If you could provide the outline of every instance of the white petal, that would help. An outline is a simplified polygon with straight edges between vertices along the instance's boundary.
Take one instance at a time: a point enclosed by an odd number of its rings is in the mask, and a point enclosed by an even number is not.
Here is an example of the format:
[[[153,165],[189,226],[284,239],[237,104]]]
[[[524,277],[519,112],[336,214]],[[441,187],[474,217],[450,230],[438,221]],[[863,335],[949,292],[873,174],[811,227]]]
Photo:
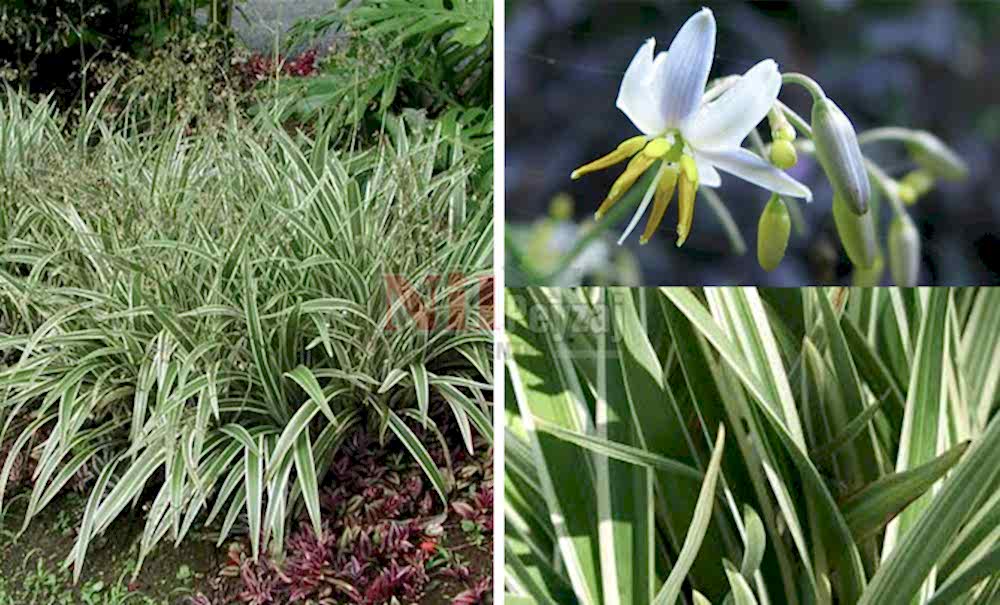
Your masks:
[[[694,147],[708,149],[721,149],[739,146],[754,127],[762,121],[774,104],[781,87],[781,76],[774,61],[767,59],[759,63],[746,72],[733,86],[713,102],[704,105],[684,129],[683,135]]]
[[[720,151],[697,150],[696,154],[701,160],[709,162],[719,169],[748,181],[769,190],[785,195],[803,198],[810,202],[812,198],[811,190],[805,186],[750,151],[742,148],[737,148]]]
[[[660,106],[651,86],[655,72],[653,57],[656,39],[650,38],[639,49],[626,71],[621,84],[616,105],[644,135],[658,135],[666,129],[666,124],[662,115]]]
[[[694,115],[700,104],[711,68],[715,49],[716,27],[714,16],[711,10],[703,8],[685,23],[672,41],[665,58],[658,66],[655,85],[660,91],[662,112],[669,127],[680,127],[685,120]]]
[[[699,181],[699,185],[715,188],[721,186],[721,177],[717,170],[709,162],[702,158],[699,158],[696,154],[695,161],[698,172]]]

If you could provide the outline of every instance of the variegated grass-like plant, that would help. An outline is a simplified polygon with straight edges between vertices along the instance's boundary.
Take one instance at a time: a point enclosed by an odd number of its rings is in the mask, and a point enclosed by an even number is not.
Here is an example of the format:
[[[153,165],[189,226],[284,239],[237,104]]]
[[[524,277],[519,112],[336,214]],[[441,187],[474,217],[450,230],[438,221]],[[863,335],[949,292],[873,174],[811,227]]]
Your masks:
[[[996,413],[1000,362],[1000,291],[993,289],[833,289],[666,288],[660,289],[507,290],[507,328],[509,343],[505,450],[506,586],[509,603],[643,604],[647,603],[826,604],[995,603],[1000,596],[1000,419]]]
[[[248,527],[254,556],[269,545],[280,553],[286,521],[304,510],[321,533],[318,486],[339,443],[352,427],[367,422],[378,439],[399,438],[420,465],[443,500],[452,485],[447,471],[436,466],[412,428],[422,424],[435,434],[428,412],[432,398],[448,403],[471,450],[474,430],[490,439],[491,340],[489,309],[468,302],[481,296],[492,253],[492,193],[470,185],[475,161],[434,122],[418,117],[388,119],[384,139],[345,150],[331,149],[332,130],[290,135],[265,110],[248,123],[237,118],[219,128],[183,123],[162,132],[139,132],[126,110],[115,124],[101,117],[102,92],[74,130],[48,105],[8,91],[0,96],[0,447],[0,506],[13,466],[26,456],[35,461],[25,525],[75,478],[89,477],[90,494],[74,551],[68,554],[78,576],[90,543],[129,506],[149,504],[140,557],[166,538],[177,544],[196,526],[218,530],[220,545],[237,525]],[[392,296],[386,277],[399,276],[415,289]],[[458,300],[463,325],[449,320]]]

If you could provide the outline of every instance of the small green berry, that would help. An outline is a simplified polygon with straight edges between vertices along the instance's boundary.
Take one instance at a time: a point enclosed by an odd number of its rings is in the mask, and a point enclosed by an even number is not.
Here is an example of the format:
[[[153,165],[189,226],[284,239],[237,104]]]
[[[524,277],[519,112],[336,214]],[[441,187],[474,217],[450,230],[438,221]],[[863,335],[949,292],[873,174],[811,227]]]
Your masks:
[[[783,170],[789,169],[797,164],[797,153],[795,147],[789,140],[779,139],[772,142],[770,153],[770,160],[773,165]]]

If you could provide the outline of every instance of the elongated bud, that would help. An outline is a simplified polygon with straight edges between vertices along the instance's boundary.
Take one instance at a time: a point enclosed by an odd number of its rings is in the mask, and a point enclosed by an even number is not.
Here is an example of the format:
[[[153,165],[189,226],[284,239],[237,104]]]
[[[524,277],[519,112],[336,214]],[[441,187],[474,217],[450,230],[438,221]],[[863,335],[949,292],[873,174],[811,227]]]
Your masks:
[[[935,176],[947,180],[962,180],[967,178],[969,170],[965,162],[940,139],[928,131],[915,131],[906,144],[907,148],[915,162]]]
[[[859,215],[854,213],[845,201],[835,194],[833,201],[833,213],[836,227],[842,243],[849,258],[856,267],[871,268],[877,255],[877,245],[873,219],[870,212]]]
[[[817,157],[831,183],[836,196],[842,198],[852,212],[859,215],[865,213],[868,209],[871,192],[869,181],[854,127],[839,107],[829,97],[814,102],[812,113],[813,138]]]
[[[787,140],[779,139],[773,141],[770,149],[769,158],[773,165],[782,170],[786,170],[796,165],[797,161],[797,153],[793,144]]]
[[[789,239],[791,222],[788,210],[784,201],[775,193],[770,199],[761,215],[758,225],[758,233],[757,248],[759,265],[765,270],[769,272],[775,269],[784,257]]]
[[[919,234],[911,219],[904,215],[897,215],[890,224],[888,240],[890,271],[897,286],[910,287],[917,285],[919,275],[920,255],[920,243]]]

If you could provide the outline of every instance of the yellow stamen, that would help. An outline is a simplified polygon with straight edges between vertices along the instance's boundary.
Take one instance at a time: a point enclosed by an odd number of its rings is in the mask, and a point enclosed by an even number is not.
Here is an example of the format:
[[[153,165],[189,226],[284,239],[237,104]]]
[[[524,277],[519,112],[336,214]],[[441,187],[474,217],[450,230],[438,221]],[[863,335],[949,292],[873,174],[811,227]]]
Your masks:
[[[661,223],[671,201],[674,193],[678,177],[678,170],[668,166],[657,184],[654,200],[654,205],[643,234],[640,238],[640,244],[647,244]]]
[[[651,157],[645,153],[641,153],[636,155],[629,163],[626,169],[616,180],[607,196],[600,206],[595,214],[595,219],[600,220],[604,215],[629,189],[642,174],[656,161],[656,157]]]
[[[680,166],[682,171],[687,177],[689,181],[697,183],[699,178],[696,164],[693,158],[688,155],[682,155],[680,162]]]
[[[620,144],[616,149],[610,153],[575,170],[571,174],[571,179],[575,180],[586,174],[605,169],[628,159],[641,150],[646,143],[647,139],[643,134],[626,140]]]
[[[652,140],[643,148],[643,154],[654,159],[658,159],[662,157],[670,150],[672,143],[664,138],[660,137]]]
[[[681,247],[688,237],[693,220],[694,203],[698,184],[698,174],[694,159],[684,154],[680,160],[681,172],[679,182],[678,205],[679,216],[677,229],[678,233],[677,247]]]

